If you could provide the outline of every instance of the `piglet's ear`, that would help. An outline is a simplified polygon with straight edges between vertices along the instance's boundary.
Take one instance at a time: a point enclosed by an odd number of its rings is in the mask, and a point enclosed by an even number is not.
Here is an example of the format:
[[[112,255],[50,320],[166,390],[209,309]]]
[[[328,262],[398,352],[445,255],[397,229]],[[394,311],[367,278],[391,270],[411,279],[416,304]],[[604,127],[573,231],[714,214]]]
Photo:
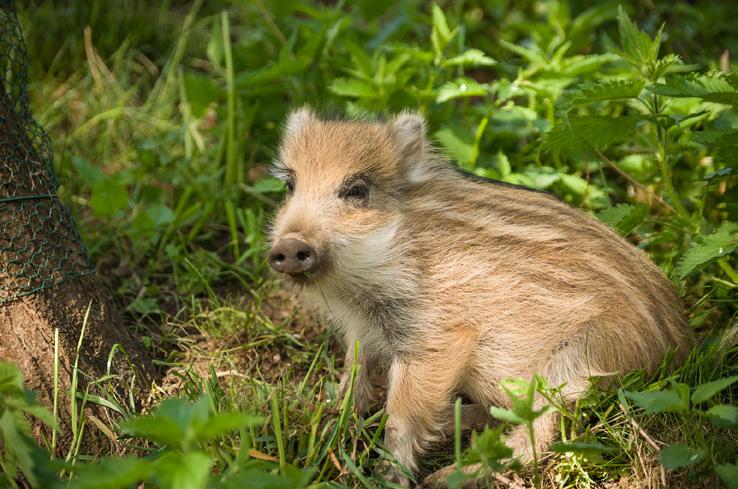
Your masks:
[[[407,163],[414,163],[421,159],[426,149],[426,121],[420,114],[412,112],[405,112],[396,116],[391,122],[391,126],[395,139],[401,161]]]
[[[311,109],[307,106],[304,106],[291,112],[287,119],[285,126],[285,130],[286,134],[291,135],[297,134],[312,121],[315,120],[315,115]]]

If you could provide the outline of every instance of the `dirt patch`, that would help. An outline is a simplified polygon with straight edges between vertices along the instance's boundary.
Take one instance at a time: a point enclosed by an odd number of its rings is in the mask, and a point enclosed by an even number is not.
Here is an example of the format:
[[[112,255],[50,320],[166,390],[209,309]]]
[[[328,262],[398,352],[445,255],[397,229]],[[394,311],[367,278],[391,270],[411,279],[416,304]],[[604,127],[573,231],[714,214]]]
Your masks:
[[[300,382],[307,373],[311,362],[322,344],[326,341],[329,354],[335,356],[337,367],[342,367],[343,347],[340,342],[326,327],[323,323],[301,308],[292,294],[282,289],[275,289],[264,293],[259,300],[246,296],[224,302],[227,306],[214,307],[193,316],[183,327],[186,331],[186,340],[180,343],[181,353],[177,355],[177,362],[187,364],[201,377],[209,376],[212,369],[222,378],[232,377],[249,378],[272,384],[288,377],[292,382]],[[164,378],[162,387],[168,391],[177,391],[182,383],[180,367],[171,369]],[[315,371],[314,375],[325,375],[326,371]]]

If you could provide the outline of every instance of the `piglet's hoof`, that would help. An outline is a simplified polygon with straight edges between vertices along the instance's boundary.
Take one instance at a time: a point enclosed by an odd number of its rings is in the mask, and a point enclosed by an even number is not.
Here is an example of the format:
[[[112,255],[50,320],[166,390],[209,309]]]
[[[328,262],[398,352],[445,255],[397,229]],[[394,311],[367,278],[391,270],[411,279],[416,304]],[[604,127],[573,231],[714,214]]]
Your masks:
[[[402,473],[403,472],[389,462],[389,461],[385,460],[380,463],[379,474],[385,481],[394,483],[399,485],[405,488],[409,488],[411,484],[409,478]]]
[[[456,465],[450,465],[434,472],[426,477],[423,481],[420,487],[427,489],[446,489],[449,487],[448,480],[457,470]],[[478,485],[479,480],[474,474],[474,470],[479,467],[474,466],[462,468],[462,471],[469,477],[459,486],[464,489],[474,489],[481,486]]]
[[[432,473],[425,478],[420,486],[425,489],[445,489],[448,487],[447,478],[456,471],[456,466],[447,466]]]

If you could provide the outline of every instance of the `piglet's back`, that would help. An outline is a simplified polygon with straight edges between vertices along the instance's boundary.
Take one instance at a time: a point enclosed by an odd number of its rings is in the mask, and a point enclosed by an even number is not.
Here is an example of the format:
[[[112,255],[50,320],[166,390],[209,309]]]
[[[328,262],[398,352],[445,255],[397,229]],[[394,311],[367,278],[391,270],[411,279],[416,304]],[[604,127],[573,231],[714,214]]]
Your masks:
[[[496,363],[507,363],[513,375],[534,371],[561,348],[578,342],[593,357],[589,374],[619,372],[635,368],[656,367],[669,347],[685,353],[692,339],[682,308],[669,281],[645,253],[587,214],[566,204],[549,194],[462,175],[446,164],[439,163],[423,180],[411,188],[406,217],[408,231],[406,235],[422,262],[424,286],[419,288],[428,294],[426,305],[445,304],[439,314],[447,314],[451,323],[461,318],[475,327],[483,348],[503,345],[510,352],[495,359]]]

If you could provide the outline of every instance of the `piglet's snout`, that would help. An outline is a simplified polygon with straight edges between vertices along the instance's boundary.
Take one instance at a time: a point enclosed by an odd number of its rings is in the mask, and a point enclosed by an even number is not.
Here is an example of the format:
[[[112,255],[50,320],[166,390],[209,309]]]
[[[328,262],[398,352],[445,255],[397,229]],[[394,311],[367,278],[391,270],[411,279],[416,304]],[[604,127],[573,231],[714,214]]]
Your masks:
[[[297,239],[282,239],[273,246],[269,253],[268,260],[271,267],[278,272],[294,275],[315,271],[319,263],[318,255],[313,247],[302,241]]]

